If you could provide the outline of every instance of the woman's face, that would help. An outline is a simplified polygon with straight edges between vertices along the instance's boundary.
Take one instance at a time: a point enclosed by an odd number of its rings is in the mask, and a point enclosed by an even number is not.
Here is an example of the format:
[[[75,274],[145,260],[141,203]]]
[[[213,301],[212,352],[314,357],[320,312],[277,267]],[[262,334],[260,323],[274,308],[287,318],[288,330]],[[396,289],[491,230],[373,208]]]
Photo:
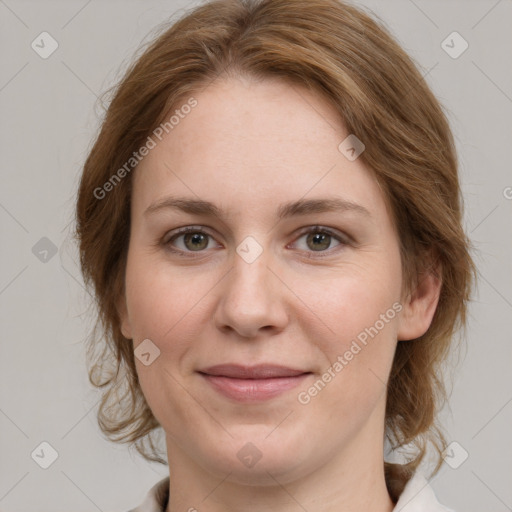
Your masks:
[[[250,82],[230,78],[215,82],[193,96],[198,105],[180,110],[179,121],[167,132],[139,165],[134,175],[125,300],[120,306],[123,335],[133,340],[140,383],[153,413],[165,431],[170,460],[239,482],[268,483],[291,481],[344,460],[354,468],[372,462],[381,468],[386,388],[397,340],[421,335],[430,323],[401,301],[402,278],[398,240],[380,188],[360,158],[355,158],[346,141],[343,152],[337,147],[349,135],[326,100],[306,90],[278,81]]]

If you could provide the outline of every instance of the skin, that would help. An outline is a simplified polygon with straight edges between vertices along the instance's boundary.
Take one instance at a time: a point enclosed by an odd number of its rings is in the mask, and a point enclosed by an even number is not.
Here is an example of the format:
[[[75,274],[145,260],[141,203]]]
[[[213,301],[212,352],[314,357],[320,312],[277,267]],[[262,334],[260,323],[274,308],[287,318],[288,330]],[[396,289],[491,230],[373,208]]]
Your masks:
[[[148,338],[161,352],[148,367],[135,358],[142,390],[155,416],[165,431],[170,472],[170,500],[166,512],[195,509],[201,511],[359,511],[390,512],[393,508],[384,480],[383,450],[386,386],[397,343],[421,336],[429,326],[437,304],[440,282],[434,275],[425,275],[412,293],[404,292],[398,238],[381,189],[360,157],[351,163],[337,148],[349,134],[325,98],[279,80],[256,81],[231,77],[219,79],[194,95],[199,104],[143,158],[134,175],[125,296],[118,301],[123,333],[136,346]],[[243,364],[273,363],[312,372],[299,387],[260,403],[238,403],[219,394],[196,371],[227,362]],[[364,329],[374,325],[398,301],[403,307],[307,405],[298,402],[298,393],[311,387]],[[361,205],[368,213],[352,210],[310,213],[278,219],[276,207],[291,200],[337,198]],[[170,196],[210,201],[223,211],[218,215],[194,214],[164,207],[149,213],[145,210]],[[249,264],[235,250],[248,235],[256,239],[263,252]],[[249,441],[257,448],[262,458],[252,467],[245,466],[236,455]],[[192,226],[209,236],[194,243],[182,236],[172,239],[178,227]],[[303,232],[318,225],[335,233],[323,246]]]

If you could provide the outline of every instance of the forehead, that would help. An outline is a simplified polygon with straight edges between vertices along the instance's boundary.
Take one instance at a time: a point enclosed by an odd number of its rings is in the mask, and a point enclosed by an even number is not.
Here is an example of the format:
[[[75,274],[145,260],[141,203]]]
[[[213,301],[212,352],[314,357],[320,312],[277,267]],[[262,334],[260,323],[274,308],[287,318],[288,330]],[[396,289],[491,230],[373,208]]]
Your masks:
[[[165,195],[186,195],[218,203],[223,207],[237,212],[251,208],[261,211],[287,201],[303,197],[339,193],[343,198],[365,203],[375,211],[384,206],[382,195],[372,175],[359,158],[351,162],[337,147],[349,134],[333,107],[326,99],[304,88],[280,80],[252,81],[244,79],[229,78],[216,81],[190,96],[197,102],[193,109],[180,109],[180,104],[174,107],[173,112],[179,111],[175,117],[175,124],[140,163],[136,170],[133,203],[136,210],[143,209]],[[190,98],[184,98],[182,105],[186,104]]]

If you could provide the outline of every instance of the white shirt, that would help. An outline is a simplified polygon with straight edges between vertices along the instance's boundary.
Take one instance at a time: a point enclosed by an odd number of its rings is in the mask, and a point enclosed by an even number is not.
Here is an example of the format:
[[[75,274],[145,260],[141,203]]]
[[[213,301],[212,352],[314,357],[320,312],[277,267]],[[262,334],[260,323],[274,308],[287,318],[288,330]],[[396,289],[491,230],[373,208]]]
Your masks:
[[[438,502],[433,490],[422,473],[416,472],[407,483],[392,512],[456,512],[451,509],[445,507]],[[167,505],[169,488],[169,477],[166,477],[154,485],[149,491],[143,503],[136,508],[128,512],[164,512]]]

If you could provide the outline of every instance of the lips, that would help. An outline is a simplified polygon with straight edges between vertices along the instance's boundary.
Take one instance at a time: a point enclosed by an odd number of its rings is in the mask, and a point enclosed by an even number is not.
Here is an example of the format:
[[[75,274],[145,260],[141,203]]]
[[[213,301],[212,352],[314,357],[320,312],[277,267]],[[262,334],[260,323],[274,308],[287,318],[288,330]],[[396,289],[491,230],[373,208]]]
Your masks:
[[[264,379],[273,378],[294,377],[308,372],[304,370],[299,370],[281,366],[263,364],[249,367],[249,366],[230,364],[220,364],[200,371],[200,373],[215,376],[221,376],[240,379]]]
[[[232,364],[223,364],[210,367],[198,372],[215,391],[226,397],[239,402],[255,402],[267,400],[277,396],[298,386],[312,372],[280,366],[264,364],[253,366],[248,366]]]

